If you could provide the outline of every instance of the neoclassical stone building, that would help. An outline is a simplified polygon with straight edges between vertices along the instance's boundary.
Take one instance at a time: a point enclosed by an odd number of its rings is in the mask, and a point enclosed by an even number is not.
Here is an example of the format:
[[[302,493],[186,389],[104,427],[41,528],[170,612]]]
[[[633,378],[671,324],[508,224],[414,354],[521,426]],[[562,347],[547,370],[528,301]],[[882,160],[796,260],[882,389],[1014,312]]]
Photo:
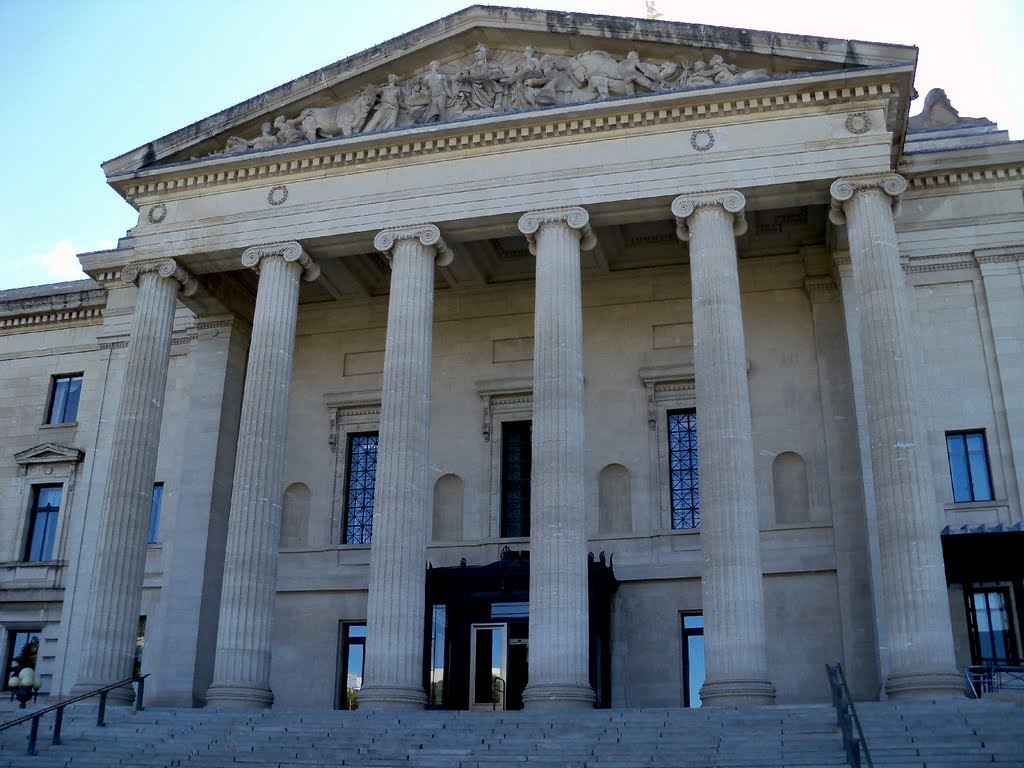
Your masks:
[[[129,676],[139,652],[154,703],[241,706],[518,708],[808,702],[826,700],[825,661],[842,660],[858,697],[959,695],[965,665],[1019,659],[1022,623],[1021,494],[1024,484],[1024,148],[987,120],[960,117],[940,90],[911,114],[916,48],[663,22],[475,6],[277,88],[103,164],[108,181],[140,215],[116,249],[80,256],[92,280],[0,293],[0,516],[0,618],[8,664],[35,663],[50,692],[82,690]]]

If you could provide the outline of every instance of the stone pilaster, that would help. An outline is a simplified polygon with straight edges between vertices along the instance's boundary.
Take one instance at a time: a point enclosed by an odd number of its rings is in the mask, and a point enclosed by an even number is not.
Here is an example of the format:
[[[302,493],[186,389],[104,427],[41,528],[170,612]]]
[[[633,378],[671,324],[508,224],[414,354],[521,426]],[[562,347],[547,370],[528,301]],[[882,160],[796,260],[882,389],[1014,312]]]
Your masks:
[[[830,217],[835,225],[847,224],[853,277],[859,301],[859,330],[881,557],[881,586],[889,639],[889,671],[885,685],[889,697],[898,698],[962,694],[964,682],[956,674],[948,600],[940,541],[941,522],[931,474],[925,431],[916,396],[914,332],[894,221],[894,210],[907,182],[895,173],[836,180],[831,187],[833,201]]]
[[[700,466],[701,542],[703,561],[702,589],[706,651],[706,680],[700,695],[705,705],[766,704],[774,701],[775,689],[768,677],[759,524],[756,501],[753,441],[735,237],[745,231],[744,197],[739,191],[725,190],[679,196],[671,204],[680,238],[689,241],[694,333],[694,360],[698,425],[698,454]]]
[[[274,701],[270,686],[271,640],[275,594],[290,386],[292,374],[300,281],[317,279],[319,268],[296,241],[248,248],[243,254],[241,263],[260,272],[239,428],[224,569],[213,682],[207,692],[207,705],[249,709],[267,707]]]
[[[146,544],[169,361],[170,346],[179,289],[191,295],[197,288],[195,280],[172,259],[129,264],[121,272],[122,281],[138,284],[138,292],[132,320],[124,380],[112,439],[108,479],[105,486],[85,627],[80,672],[72,693],[81,693],[128,677],[132,674],[146,555]],[[131,690],[121,689],[111,693],[111,701],[131,702]]]
[[[364,677],[359,699],[361,708],[380,709],[422,708],[427,701],[423,685],[423,635],[427,525],[431,501],[428,466],[434,265],[447,265],[453,257],[436,226],[429,224],[383,230],[375,237],[374,246],[388,257],[392,267],[382,392],[371,550]]]
[[[584,499],[585,430],[580,252],[596,245],[585,209],[574,207],[530,212],[520,217],[519,228],[529,239],[530,250],[536,257],[534,372],[532,438],[531,519],[529,610],[529,682],[522,696],[527,709],[593,707],[594,693],[589,683],[588,575]]]

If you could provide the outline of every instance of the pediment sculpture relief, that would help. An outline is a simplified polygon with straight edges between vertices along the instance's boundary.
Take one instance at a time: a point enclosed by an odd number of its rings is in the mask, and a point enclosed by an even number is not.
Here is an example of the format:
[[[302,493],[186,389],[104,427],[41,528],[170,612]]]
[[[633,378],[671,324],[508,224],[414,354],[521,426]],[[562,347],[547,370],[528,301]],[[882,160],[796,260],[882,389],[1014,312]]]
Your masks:
[[[261,126],[261,134],[253,138],[231,137],[220,154],[258,151],[324,138],[374,132],[465,118],[645,93],[687,89],[762,79],[769,75],[765,69],[742,69],[726,62],[720,54],[704,59],[652,62],[643,60],[635,50],[622,59],[600,50],[587,51],[571,57],[539,53],[530,45],[520,54],[501,53],[497,58],[480,42],[469,61],[443,65],[433,60],[427,71],[404,81],[392,73],[385,84],[364,86],[355,95],[335,106],[306,108],[295,116],[280,115]]]

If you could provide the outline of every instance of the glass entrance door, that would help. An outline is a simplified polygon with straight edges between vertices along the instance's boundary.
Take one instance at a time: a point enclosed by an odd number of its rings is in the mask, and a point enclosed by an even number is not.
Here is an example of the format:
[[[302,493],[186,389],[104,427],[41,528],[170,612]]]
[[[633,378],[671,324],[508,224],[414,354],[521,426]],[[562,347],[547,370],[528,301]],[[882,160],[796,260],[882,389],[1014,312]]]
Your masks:
[[[469,704],[471,710],[504,710],[506,699],[508,652],[508,623],[475,623],[471,625],[470,646]]]

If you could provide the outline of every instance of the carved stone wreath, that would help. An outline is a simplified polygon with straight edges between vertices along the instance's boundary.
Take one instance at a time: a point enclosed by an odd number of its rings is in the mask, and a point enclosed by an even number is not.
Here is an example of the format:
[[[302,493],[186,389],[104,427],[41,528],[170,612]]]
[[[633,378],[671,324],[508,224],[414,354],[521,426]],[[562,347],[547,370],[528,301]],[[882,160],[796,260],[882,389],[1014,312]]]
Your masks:
[[[270,189],[267,199],[269,204],[272,206],[278,206],[284,203],[288,197],[288,188],[284,185],[276,185]]]
[[[871,120],[868,114],[863,112],[849,114],[846,118],[845,123],[845,127],[850,133],[859,135],[868,132],[872,126]]]
[[[162,222],[165,218],[167,214],[167,206],[161,203],[151,207],[147,215],[147,220],[151,223],[156,224]]]
[[[699,152],[709,151],[715,145],[715,138],[711,130],[707,129],[700,129],[692,133],[690,139],[690,144],[693,149]]]

